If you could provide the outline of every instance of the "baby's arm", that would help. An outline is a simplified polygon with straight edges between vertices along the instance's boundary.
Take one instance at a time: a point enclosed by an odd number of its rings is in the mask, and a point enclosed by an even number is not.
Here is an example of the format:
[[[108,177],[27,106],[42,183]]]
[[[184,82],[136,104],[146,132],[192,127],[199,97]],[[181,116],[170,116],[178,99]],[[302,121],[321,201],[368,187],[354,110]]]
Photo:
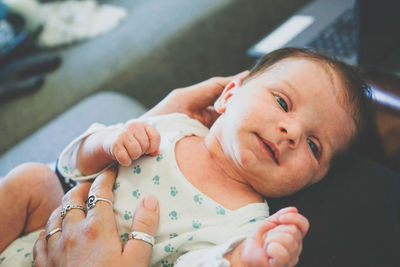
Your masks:
[[[252,234],[244,236],[240,234],[231,238],[224,243],[219,245],[201,249],[193,250],[181,256],[173,265],[177,267],[191,266],[200,267],[208,266],[223,267],[229,266],[252,267],[291,267],[295,266],[297,262],[302,249],[302,241],[309,227],[308,220],[298,212],[296,208],[290,207],[281,210],[269,217],[257,227]]]
[[[143,122],[133,121],[129,121],[120,127],[105,129],[94,133],[85,138],[81,144],[78,151],[76,162],[77,167],[83,175],[87,175],[95,173],[101,170],[114,161],[116,161],[123,166],[129,166],[132,161],[144,154],[154,154],[158,152],[160,141],[160,136],[157,130],[153,127]]]
[[[294,266],[297,264],[302,248],[302,241],[309,228],[308,220],[305,217],[298,213],[296,208],[290,207],[281,210],[268,218],[251,236],[247,238],[238,246],[233,250],[224,256],[231,262],[231,266],[259,266],[284,267]]]

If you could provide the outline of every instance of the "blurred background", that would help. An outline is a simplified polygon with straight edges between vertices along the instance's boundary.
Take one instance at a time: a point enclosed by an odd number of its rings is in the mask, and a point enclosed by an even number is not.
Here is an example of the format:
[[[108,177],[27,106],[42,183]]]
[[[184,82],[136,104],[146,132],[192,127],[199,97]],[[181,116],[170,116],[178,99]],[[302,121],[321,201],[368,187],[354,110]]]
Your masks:
[[[376,119],[378,127],[377,154],[388,167],[398,170],[400,163],[400,141],[399,36],[399,1],[391,0],[378,1],[360,0],[217,0],[108,0],[55,1],[33,0],[0,0],[0,155],[6,156],[15,146],[82,100],[99,92],[108,91],[123,93],[149,108],[158,103],[171,89],[188,86],[214,76],[232,75],[251,67],[262,54],[283,46],[301,46],[315,48],[364,68],[369,73],[370,81],[381,94]],[[107,111],[108,106],[100,104],[88,112]]]

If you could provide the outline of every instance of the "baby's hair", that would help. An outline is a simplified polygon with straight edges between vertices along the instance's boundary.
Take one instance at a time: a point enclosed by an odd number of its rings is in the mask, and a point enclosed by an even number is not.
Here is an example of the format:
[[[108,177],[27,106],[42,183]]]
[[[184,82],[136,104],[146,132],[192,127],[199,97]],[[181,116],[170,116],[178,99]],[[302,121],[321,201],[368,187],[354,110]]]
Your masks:
[[[329,71],[333,70],[338,75],[345,90],[342,95],[341,101],[344,106],[346,106],[351,114],[356,126],[356,133],[348,147],[358,151],[360,146],[365,143],[364,137],[366,132],[372,127],[371,122],[373,121],[372,110],[373,104],[372,106],[371,90],[365,81],[361,72],[358,68],[345,63],[341,61],[318,52],[309,49],[288,47],[279,49],[267,54],[259,60],[251,70],[249,75],[246,80],[250,79],[266,71],[281,60],[289,58],[299,58],[308,59],[320,64]]]

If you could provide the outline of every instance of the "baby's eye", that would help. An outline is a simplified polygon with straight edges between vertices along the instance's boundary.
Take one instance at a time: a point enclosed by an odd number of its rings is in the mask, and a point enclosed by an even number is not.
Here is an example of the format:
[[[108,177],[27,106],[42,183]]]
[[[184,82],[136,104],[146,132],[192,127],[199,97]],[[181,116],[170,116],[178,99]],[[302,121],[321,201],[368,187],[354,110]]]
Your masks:
[[[275,98],[279,104],[283,109],[286,112],[288,112],[288,106],[284,99],[282,97],[278,96],[275,95]]]
[[[307,142],[312,152],[316,158],[319,156],[319,151],[318,147],[314,142],[309,139],[307,139]]]

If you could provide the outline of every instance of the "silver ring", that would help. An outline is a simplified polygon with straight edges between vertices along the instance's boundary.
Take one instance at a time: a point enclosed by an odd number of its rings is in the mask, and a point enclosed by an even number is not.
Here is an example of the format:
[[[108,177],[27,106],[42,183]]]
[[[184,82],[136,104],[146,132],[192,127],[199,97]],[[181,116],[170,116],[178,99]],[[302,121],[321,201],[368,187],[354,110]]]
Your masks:
[[[97,196],[93,194],[91,195],[90,195],[86,202],[87,208],[88,210],[94,207],[95,207],[96,203],[99,201],[104,201],[108,203],[112,206],[113,204],[111,200],[105,198],[97,197]]]
[[[133,231],[132,233],[131,231],[130,238],[132,239],[141,240],[149,244],[153,247],[155,243],[155,241],[154,237],[148,234],[141,232]]]
[[[67,212],[71,210],[72,209],[79,209],[85,212],[85,214],[87,210],[86,207],[79,205],[68,205],[62,208],[64,209],[61,210],[61,214],[60,215],[63,220]]]
[[[62,228],[56,228],[54,229],[47,234],[46,235],[46,243],[50,237],[54,234],[60,231],[62,231]]]

